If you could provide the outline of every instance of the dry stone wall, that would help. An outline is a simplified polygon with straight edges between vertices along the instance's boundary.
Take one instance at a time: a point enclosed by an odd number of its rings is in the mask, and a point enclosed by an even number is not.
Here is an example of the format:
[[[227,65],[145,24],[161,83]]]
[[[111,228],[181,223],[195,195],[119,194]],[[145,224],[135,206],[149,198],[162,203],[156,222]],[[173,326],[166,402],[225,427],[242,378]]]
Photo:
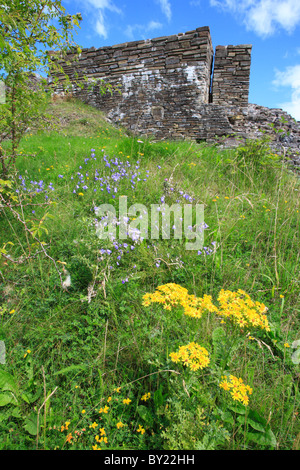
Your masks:
[[[252,45],[240,45],[236,46],[230,45],[228,46],[217,46],[216,48],[214,62],[214,69],[212,85],[212,103],[219,105],[242,105],[246,106],[248,104],[249,84],[250,78],[251,56]]]
[[[74,85],[73,94],[81,99],[105,112],[108,118],[135,132],[151,134],[161,137],[181,138],[188,135],[197,124],[194,114],[198,115],[201,105],[209,102],[213,54],[210,32],[209,27],[202,27],[182,34],[128,43],[96,49],[84,49],[77,62],[75,55],[70,54],[59,63],[72,82],[84,83],[84,77],[88,78],[91,85],[97,80],[103,80],[109,82],[114,90],[119,89],[111,94],[101,95],[97,86],[93,86],[84,85],[83,89]],[[62,82],[64,76],[58,74],[57,78]],[[57,92],[62,92],[62,86],[57,88]]]
[[[54,55],[52,59],[58,62],[73,84],[73,95],[103,111],[111,122],[122,126],[139,135],[150,136],[156,139],[187,139],[213,141],[222,141],[224,145],[236,142],[236,138],[256,138],[266,134],[270,136],[275,150],[279,151],[286,145],[299,163],[300,139],[300,125],[282,110],[266,108],[248,103],[252,46],[247,44],[243,45],[217,46],[214,54],[209,27],[202,27],[185,33],[146,40],[130,42],[108,47],[83,49],[79,58],[70,52],[63,60]],[[100,94],[101,80],[112,85],[112,93]],[[56,74],[59,83],[56,93],[63,93],[63,74]],[[281,128],[284,132],[275,132]]]

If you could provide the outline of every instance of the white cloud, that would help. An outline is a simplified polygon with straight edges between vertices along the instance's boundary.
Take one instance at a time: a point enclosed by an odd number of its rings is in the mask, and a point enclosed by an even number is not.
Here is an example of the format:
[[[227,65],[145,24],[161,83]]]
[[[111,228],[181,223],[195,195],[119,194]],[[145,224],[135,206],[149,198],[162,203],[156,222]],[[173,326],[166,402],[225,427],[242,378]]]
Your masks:
[[[96,8],[102,10],[108,9],[109,10],[117,13],[121,13],[121,10],[112,3],[111,0],[84,0],[94,6]]]
[[[278,28],[282,28],[289,33],[293,32],[296,26],[300,24],[300,4],[299,0],[214,0],[210,0],[211,6],[220,8],[231,12],[242,20],[248,29],[253,31],[260,36],[263,37],[269,36],[275,33]]]
[[[158,2],[160,5],[162,11],[167,18],[169,22],[170,21],[172,16],[171,5],[169,1],[170,0],[158,0]]]
[[[105,23],[104,16],[101,10],[98,13],[98,18],[96,22],[95,29],[98,35],[104,37],[102,38],[107,39],[108,35],[107,27],[106,27]]]
[[[149,32],[158,29],[162,28],[162,24],[156,21],[148,21],[150,22],[146,25],[137,24],[133,25],[128,25],[125,31],[125,33],[130,39],[134,39],[134,32],[138,32],[140,34],[144,32]]]
[[[118,14],[122,14],[122,10],[121,10],[110,0],[83,0],[84,4],[94,9],[93,10],[95,21],[95,30],[99,36],[101,36],[106,40],[108,36],[108,22],[105,14],[106,10]]]
[[[287,67],[284,71],[275,70],[275,78],[273,84],[277,87],[289,87],[291,90],[291,100],[288,102],[280,103],[279,106],[286,111],[293,117],[300,122],[300,64],[295,65]]]
[[[150,21],[147,26],[146,29],[149,31],[157,29],[160,29],[163,25],[161,23],[154,21]]]

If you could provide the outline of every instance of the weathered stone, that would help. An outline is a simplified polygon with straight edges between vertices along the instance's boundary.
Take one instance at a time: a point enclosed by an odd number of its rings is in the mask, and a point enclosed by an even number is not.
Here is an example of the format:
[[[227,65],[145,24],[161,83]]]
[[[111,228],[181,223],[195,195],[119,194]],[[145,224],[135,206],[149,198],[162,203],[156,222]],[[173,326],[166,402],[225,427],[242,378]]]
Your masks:
[[[249,83],[252,45],[239,45],[217,46],[213,52],[209,27],[202,27],[185,33],[146,40],[131,42],[108,47],[84,49],[78,58],[74,53],[68,53],[63,61],[56,53],[49,53],[53,59],[58,61],[74,84],[73,89],[74,96],[102,110],[113,123],[120,124],[139,134],[152,135],[157,139],[169,138],[174,139],[189,138],[199,140],[215,141],[216,137],[225,145],[233,145],[234,136],[256,138],[266,135],[273,136],[272,146],[293,148],[294,156],[300,149],[300,126],[286,113],[281,110],[272,110],[255,105],[248,105]],[[101,96],[97,85],[90,89],[87,84],[82,88],[75,83],[75,76],[81,77],[86,76],[91,80],[104,79],[116,90]],[[59,81],[56,92],[63,92],[63,75],[59,73],[56,76]],[[283,128],[283,132],[274,133],[270,125],[270,121],[276,130]],[[213,54],[214,56],[214,69],[212,74]],[[286,120],[286,124],[282,125],[282,118]]]

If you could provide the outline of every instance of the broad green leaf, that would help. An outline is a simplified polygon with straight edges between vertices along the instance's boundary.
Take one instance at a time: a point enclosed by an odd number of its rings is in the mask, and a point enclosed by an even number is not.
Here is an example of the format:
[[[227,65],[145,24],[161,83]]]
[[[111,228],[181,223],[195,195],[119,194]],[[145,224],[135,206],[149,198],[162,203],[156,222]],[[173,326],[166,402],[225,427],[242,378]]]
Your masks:
[[[262,446],[267,446],[276,447],[277,442],[274,433],[270,430],[272,429],[268,429],[265,433],[259,433],[261,432],[254,433],[248,432],[247,434],[247,438],[251,441],[253,441]]]
[[[9,390],[17,394],[17,390],[18,388],[14,378],[11,374],[4,370],[0,368],[0,390]]]
[[[26,403],[31,404],[29,403],[34,403],[40,397],[42,393],[42,389],[38,389],[35,393],[25,392],[22,393],[21,397]]]
[[[222,327],[218,327],[212,331],[212,337],[213,341],[218,341],[224,338],[225,338],[226,334],[224,329]]]
[[[145,406],[144,405],[140,405],[137,407],[137,411],[139,415],[147,424],[151,425],[152,421],[153,423],[153,418],[152,414],[149,409]]]
[[[247,423],[254,429],[261,432],[265,432],[267,428],[267,424],[266,420],[259,415],[256,411],[250,410],[250,411],[247,417]]]
[[[0,407],[4,406],[10,403],[14,400],[12,394],[8,392],[3,392],[5,393],[0,393]]]
[[[245,415],[247,410],[245,406],[238,403],[236,403],[229,406],[227,407],[231,410],[238,414]]]
[[[37,414],[33,413],[25,419],[25,422],[24,429],[30,433],[32,435],[37,435]]]
[[[221,412],[220,414],[222,422],[228,423],[233,425],[234,423],[234,419],[232,413],[231,413],[228,411],[224,411],[220,410]]]
[[[295,365],[300,364],[300,348],[299,348],[292,354],[291,359],[292,361]]]
[[[28,394],[24,393],[22,393],[21,397],[26,403],[30,404],[30,401],[28,397]]]
[[[22,414],[21,416],[21,411],[20,407],[14,407],[11,411],[11,416],[15,417],[16,418],[21,418]]]

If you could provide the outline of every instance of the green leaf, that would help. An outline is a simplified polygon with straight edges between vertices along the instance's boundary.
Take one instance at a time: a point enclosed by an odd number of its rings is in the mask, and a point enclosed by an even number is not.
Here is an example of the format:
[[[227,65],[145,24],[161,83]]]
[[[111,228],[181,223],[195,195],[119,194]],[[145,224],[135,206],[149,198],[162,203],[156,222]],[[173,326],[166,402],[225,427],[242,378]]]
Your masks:
[[[137,408],[137,411],[142,420],[144,420],[148,425],[149,423],[150,427],[153,421],[152,413],[150,411],[147,407],[143,405],[139,405]]]
[[[254,433],[248,432],[247,434],[247,438],[251,441],[253,441],[262,446],[267,446],[276,447],[277,444],[275,436],[271,429],[269,429],[264,433],[259,433],[261,432]]]
[[[163,395],[161,391],[161,389],[159,389],[155,391],[154,396],[154,402],[155,408],[158,408],[163,405],[164,401]]]
[[[6,43],[5,42],[2,36],[0,34],[0,50],[3,50],[5,46]]]
[[[254,429],[261,432],[266,432],[266,430],[268,426],[266,420],[259,415],[256,411],[250,410],[248,415],[247,418],[247,423]]]
[[[236,403],[229,406],[227,407],[231,410],[238,414],[245,415],[247,410],[245,406],[238,403]]]
[[[22,393],[21,397],[25,402],[29,404],[32,403],[36,402],[39,397],[40,397],[42,393],[42,389],[39,389],[33,393],[27,392],[27,391]]]
[[[11,411],[11,416],[12,416],[16,418],[21,418],[21,412],[20,407],[14,407]]]
[[[12,394],[8,392],[4,392],[6,393],[0,393],[0,407],[4,406],[12,402],[14,399]]]
[[[233,425],[234,423],[234,419],[232,415],[229,411],[224,411],[219,409],[218,411],[220,412],[220,417],[222,421],[223,422],[228,423]]]
[[[25,422],[24,429],[32,435],[37,435],[37,414],[33,413],[25,419]]]
[[[80,364],[76,365],[72,365],[68,367],[62,369],[55,373],[54,375],[57,375],[66,374],[70,372],[81,370],[85,370],[87,369],[87,365],[83,364]]]
[[[0,390],[9,390],[17,394],[17,392],[18,388],[14,378],[11,374],[6,371],[2,369],[0,369]]]
[[[292,354],[291,358],[292,362],[296,365],[300,363],[300,348],[299,348]]]

